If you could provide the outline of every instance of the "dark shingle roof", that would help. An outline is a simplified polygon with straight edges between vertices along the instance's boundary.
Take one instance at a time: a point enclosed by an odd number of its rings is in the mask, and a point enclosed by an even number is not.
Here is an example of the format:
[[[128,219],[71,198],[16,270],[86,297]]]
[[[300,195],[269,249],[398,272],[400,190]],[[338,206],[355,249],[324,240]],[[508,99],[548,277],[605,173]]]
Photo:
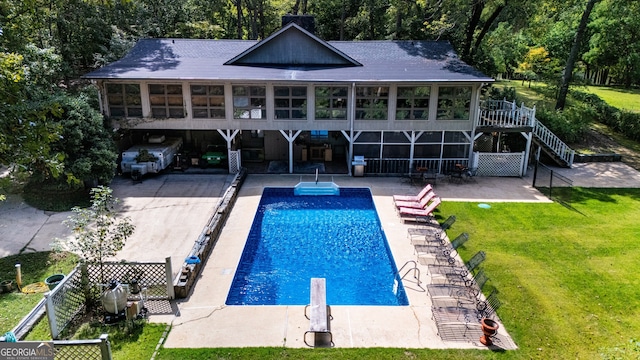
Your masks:
[[[144,39],[139,41],[129,53],[121,59],[102,68],[85,75],[88,79],[114,79],[203,80],[222,81],[226,80],[289,81],[333,81],[354,82],[377,81],[401,82],[406,81],[481,82],[489,82],[493,80],[460,60],[449,43],[442,41],[347,41],[326,42],[328,44],[363,65],[362,66],[326,67],[296,65],[292,66],[280,65],[268,66],[224,65],[224,63],[236,57],[258,43],[257,41],[243,40],[152,39]]]

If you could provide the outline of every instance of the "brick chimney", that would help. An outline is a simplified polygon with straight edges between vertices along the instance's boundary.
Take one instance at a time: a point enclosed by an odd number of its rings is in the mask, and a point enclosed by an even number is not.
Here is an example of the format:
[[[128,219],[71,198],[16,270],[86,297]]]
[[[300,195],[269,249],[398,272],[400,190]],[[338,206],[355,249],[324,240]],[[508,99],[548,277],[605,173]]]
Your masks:
[[[310,33],[315,34],[315,18],[311,15],[295,15],[289,14],[282,17],[282,27],[283,27],[292,22],[296,23],[298,25]]]

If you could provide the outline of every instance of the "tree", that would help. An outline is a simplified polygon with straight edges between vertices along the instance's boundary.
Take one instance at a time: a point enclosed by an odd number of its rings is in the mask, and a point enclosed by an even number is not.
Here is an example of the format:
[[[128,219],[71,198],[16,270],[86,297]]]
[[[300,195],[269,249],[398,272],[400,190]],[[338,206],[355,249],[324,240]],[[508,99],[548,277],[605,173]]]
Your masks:
[[[589,66],[599,70],[603,70],[616,80],[622,82],[626,88],[629,88],[640,79],[640,19],[637,15],[640,10],[640,2],[629,0],[606,0],[596,6],[594,10],[594,17],[589,26],[593,34],[590,39],[588,52],[583,55],[583,59]]]
[[[569,85],[571,81],[575,64],[578,57],[578,53],[581,46],[583,37],[586,31],[590,15],[594,5],[600,0],[589,0],[583,14],[574,38],[562,77],[561,83],[555,109],[560,110],[564,109],[568,92]]]
[[[64,224],[71,228],[76,237],[65,244],[61,244],[62,248],[67,248],[81,256],[82,260],[88,263],[100,265],[101,280],[104,284],[103,264],[107,259],[116,255],[124,246],[126,241],[133,233],[135,228],[128,217],[118,219],[118,214],[115,209],[118,199],[113,197],[111,188],[104,186],[99,186],[91,190],[92,202],[91,206],[85,209],[76,207],[72,209],[74,215],[65,220]],[[63,240],[57,240],[58,244]]]
[[[0,52],[0,164],[10,166],[12,178],[15,174],[34,172],[44,172],[55,177],[62,173],[64,155],[51,149],[51,144],[59,139],[60,128],[58,124],[48,121],[48,116],[61,114],[60,106],[51,98],[55,87],[52,83],[59,65],[59,57],[50,49],[40,49],[30,44],[20,49],[22,53],[12,52]]]
[[[524,61],[520,63],[516,71],[519,74],[523,77],[523,82],[528,79],[530,87],[531,80],[548,77],[550,72],[551,72],[550,67],[551,60],[548,53],[545,48],[541,47],[531,48],[524,57]]]
[[[64,155],[64,169],[67,179],[71,179],[76,182],[85,182],[107,184],[112,180],[116,168],[117,152],[112,137],[112,133],[105,124],[104,117],[96,110],[89,105],[89,99],[83,94],[72,96],[62,93],[55,98],[63,112],[56,118],[50,119],[61,127],[59,140],[51,144],[53,150]]]
[[[487,64],[480,62],[477,64],[485,71],[489,68],[488,64],[491,64],[493,71],[487,74],[494,75],[502,74],[508,79],[512,79],[517,68],[520,62],[528,51],[527,40],[522,31],[518,31],[512,26],[506,23],[501,23],[487,38],[483,47],[483,52],[479,53]]]

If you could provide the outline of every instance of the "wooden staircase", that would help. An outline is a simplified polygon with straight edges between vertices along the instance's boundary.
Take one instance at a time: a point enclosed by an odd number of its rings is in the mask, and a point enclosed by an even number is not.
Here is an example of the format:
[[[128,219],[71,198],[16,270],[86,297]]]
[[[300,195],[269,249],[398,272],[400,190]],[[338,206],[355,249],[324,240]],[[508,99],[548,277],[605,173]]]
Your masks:
[[[537,144],[540,148],[543,151],[560,166],[565,167],[571,167],[573,163],[575,152],[540,122],[536,120],[533,130],[533,142]]]
[[[486,100],[481,102],[480,114],[476,129],[483,131],[489,129],[493,131],[511,131],[530,132],[533,134],[532,141],[535,143],[560,166],[567,167],[571,167],[573,163],[575,152],[566,144],[535,118],[535,107],[531,108],[526,108],[523,103],[519,108],[515,102],[511,102],[504,100]]]

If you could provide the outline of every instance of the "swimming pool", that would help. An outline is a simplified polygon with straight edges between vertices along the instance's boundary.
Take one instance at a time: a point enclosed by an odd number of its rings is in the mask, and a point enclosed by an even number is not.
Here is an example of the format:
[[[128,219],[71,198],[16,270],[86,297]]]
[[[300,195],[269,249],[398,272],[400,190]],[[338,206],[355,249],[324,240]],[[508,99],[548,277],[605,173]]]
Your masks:
[[[309,303],[310,277],[326,277],[327,303],[331,305],[409,305],[406,293],[398,276],[396,267],[373,202],[370,190],[365,188],[340,188],[340,196],[294,196],[293,188],[265,188],[258,208],[226,301],[226,305],[305,305]]]

